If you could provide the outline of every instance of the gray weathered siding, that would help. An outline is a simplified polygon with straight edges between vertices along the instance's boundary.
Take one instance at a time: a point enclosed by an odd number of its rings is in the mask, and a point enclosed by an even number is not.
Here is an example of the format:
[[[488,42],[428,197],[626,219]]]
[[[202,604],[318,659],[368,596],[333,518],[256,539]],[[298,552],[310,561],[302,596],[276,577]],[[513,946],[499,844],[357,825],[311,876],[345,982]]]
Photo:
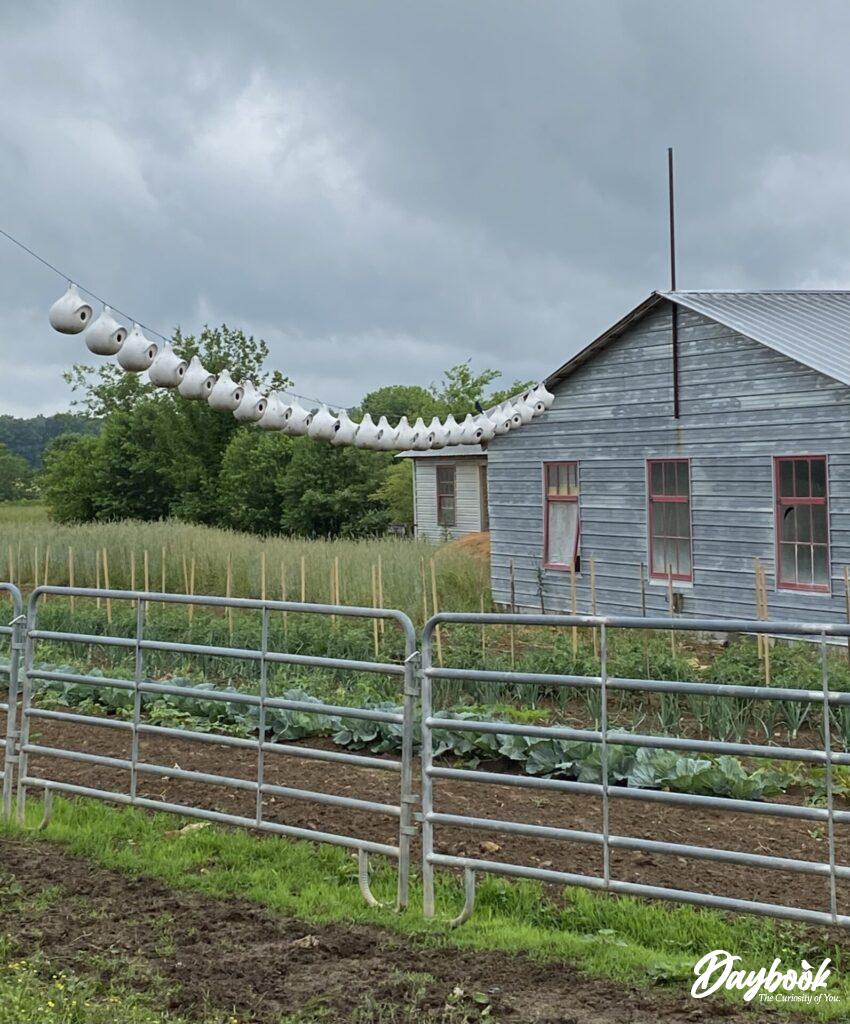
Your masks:
[[[439,541],[444,539],[447,533],[452,538],[481,530],[481,499],[479,479],[479,467],[486,464],[486,458],[465,457],[441,459],[434,457],[414,459],[415,487],[415,536]],[[456,526],[448,530],[437,524],[436,477],[436,465],[454,465],[456,473]]]
[[[516,432],[493,440],[488,453],[494,600],[509,601],[509,562],[513,559],[518,605],[540,610],[538,579],[543,543],[542,461],[556,459],[579,460],[582,570],[578,580],[579,611],[589,610],[589,561],[596,558],[598,611],[640,613],[639,564],[647,562],[645,458],[690,456],[694,584],[675,588],[683,593],[685,615],[754,617],[753,559],[759,556],[767,573],[771,617],[845,621],[843,570],[850,557],[850,389],[698,314],[679,309],[680,420],[672,419],[670,308],[668,304],[654,311],[578,369],[555,389],[556,399],[550,412]],[[832,595],[775,590],[772,456],[795,454],[828,455]],[[569,610],[569,573],[545,571],[544,598],[546,610]],[[666,585],[654,583],[647,586],[649,612],[666,612]]]

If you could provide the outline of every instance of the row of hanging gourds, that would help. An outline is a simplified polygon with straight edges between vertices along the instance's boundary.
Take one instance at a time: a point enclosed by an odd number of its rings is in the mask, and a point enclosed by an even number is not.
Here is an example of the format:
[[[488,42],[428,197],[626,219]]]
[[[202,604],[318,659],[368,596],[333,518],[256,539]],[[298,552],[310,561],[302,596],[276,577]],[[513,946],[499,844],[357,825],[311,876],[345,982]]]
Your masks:
[[[85,330],[85,341],[92,354],[115,357],[124,371],[134,373],[147,372],[151,383],[160,388],[175,388],[185,399],[205,401],[216,411],[232,413],[239,422],[255,422],[259,428],[357,448],[391,451],[440,449],[447,446],[480,444],[528,423],[548,409],[555,399],[543,383],[490,409],[474,415],[470,413],[459,424],[451,414],[442,421],[435,416],[427,426],[421,417],[411,425],[405,415],[394,428],[383,415],[376,424],[367,412],[359,423],[351,419],[345,409],[334,413],[325,404],[309,410],[295,400],[283,399],[275,392],[262,396],[251,381],[235,382],[226,368],[217,376],[207,372],[196,355],[188,363],[180,358],[168,341],[162,347],[150,341],[135,322],[130,331],[115,319],[108,305],[94,321],[92,306],[82,297],[72,282],[66,291],[51,307],[49,317],[52,328],[64,334],[78,334]]]

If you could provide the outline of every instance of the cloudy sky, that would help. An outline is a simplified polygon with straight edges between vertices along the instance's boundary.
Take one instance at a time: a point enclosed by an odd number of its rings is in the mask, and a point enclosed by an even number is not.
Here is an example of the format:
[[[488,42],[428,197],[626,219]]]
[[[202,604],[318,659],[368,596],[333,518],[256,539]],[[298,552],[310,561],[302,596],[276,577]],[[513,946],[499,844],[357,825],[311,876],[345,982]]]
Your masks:
[[[227,321],[267,339],[273,366],[291,375],[301,393],[351,405],[367,390],[389,383],[429,383],[458,360],[500,368],[508,379],[542,377],[667,279],[665,149],[675,146],[678,178],[679,283],[682,288],[850,287],[850,4],[843,2],[608,0],[272,0],[155,2],[0,0],[0,225],[85,285],[164,333]],[[45,315],[64,282],[0,238],[0,412],[26,415],[69,407],[61,371],[86,353],[82,340],[53,334]]]

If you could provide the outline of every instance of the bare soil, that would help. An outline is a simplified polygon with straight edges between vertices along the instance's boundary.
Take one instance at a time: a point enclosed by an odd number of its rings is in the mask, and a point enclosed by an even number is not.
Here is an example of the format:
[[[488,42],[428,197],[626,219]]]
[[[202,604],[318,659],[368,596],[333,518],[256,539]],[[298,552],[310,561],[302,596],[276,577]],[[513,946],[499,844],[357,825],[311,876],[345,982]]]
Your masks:
[[[761,815],[681,808],[633,800],[610,800],[610,834],[632,836],[822,862],[828,861],[826,825]],[[612,876],[623,880],[828,911],[828,878],[672,856],[625,851],[611,851]],[[601,802],[593,797],[435,779],[435,811],[534,823],[597,833],[601,831]],[[437,851],[598,876],[602,871],[601,847],[585,843],[545,840],[498,832],[436,826]],[[397,804],[400,798],[398,774],[267,753],[265,761],[265,781],[276,784]],[[396,844],[397,820],[390,817],[298,799],[266,797],[263,815],[271,821]],[[140,758],[149,763],[255,780],[257,755],[251,751],[194,741],[142,736]],[[255,807],[254,793],[171,778],[139,775],[139,795],[253,817]],[[130,734],[99,726],[32,720],[31,742],[126,758],[130,757]],[[129,772],[40,755],[30,757],[29,774],[104,789],[128,792]],[[836,835],[837,862],[850,865],[850,827],[838,825]],[[850,883],[839,883],[839,910],[850,911]],[[504,763],[481,764],[483,770],[504,771]],[[779,799],[792,803],[793,794]]]
[[[374,927],[338,924],[322,926],[279,916],[244,901],[215,899],[167,887],[149,878],[131,878],[100,868],[45,842],[0,839],[0,930],[13,940],[21,956],[40,951],[54,967],[134,986],[155,996],[164,1008],[193,1017],[221,1019],[231,1012],[242,1022],[273,1023],[280,1015],[324,1011],[327,1024],[394,1022],[469,1024],[479,1021],[531,1024],[675,1024],[777,1020],[758,1008],[738,1009],[719,1003],[698,1002],[658,990],[639,990],[584,976],[566,963],[537,963],[515,955],[430,948]]]

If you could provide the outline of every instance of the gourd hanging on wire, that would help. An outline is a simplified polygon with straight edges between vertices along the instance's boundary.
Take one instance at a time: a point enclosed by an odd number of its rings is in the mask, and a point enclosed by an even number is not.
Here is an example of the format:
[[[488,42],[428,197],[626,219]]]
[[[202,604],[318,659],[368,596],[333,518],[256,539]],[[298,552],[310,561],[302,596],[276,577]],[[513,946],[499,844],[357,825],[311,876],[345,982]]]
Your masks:
[[[178,387],[178,391],[181,397],[191,400],[208,400],[216,381],[216,376],[208,372],[202,365],[198,356],[193,355]]]
[[[158,353],[148,371],[149,379],[155,386],[163,388],[177,388],[182,380],[188,365],[174,350],[171,343],[166,343]]]
[[[115,319],[109,306],[104,306],[100,315],[93,322],[86,332],[85,341],[88,348],[93,354],[104,356],[115,355],[120,349],[127,336],[127,329]]]
[[[92,320],[93,311],[91,305],[81,297],[75,284],[69,282],[68,287],[64,294],[54,302],[49,311],[49,322],[56,331],[67,334],[79,334],[88,327]]]
[[[134,323],[133,327],[121,346],[117,354],[117,362],[125,371],[138,373],[149,369],[158,352],[158,345],[150,341],[144,334],[138,324]]]

